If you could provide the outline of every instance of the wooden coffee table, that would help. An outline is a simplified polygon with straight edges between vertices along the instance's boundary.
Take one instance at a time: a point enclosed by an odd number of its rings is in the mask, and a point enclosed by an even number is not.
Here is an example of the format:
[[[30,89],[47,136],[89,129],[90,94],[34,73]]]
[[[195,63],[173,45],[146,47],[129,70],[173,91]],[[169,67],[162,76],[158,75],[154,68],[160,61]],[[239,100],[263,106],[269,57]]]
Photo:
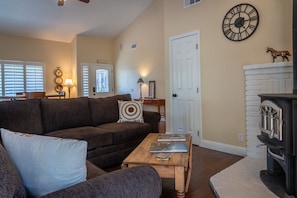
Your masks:
[[[137,166],[142,165],[151,165],[157,171],[161,178],[175,178],[175,189],[177,192],[177,197],[181,198],[186,196],[184,195],[188,190],[190,179],[192,167],[192,139],[191,135],[186,134],[186,141],[188,149],[188,153],[170,153],[170,160],[157,160],[156,157],[159,154],[151,154],[150,149],[151,143],[156,142],[159,134],[157,133],[150,133],[137,147],[122,163],[122,168]]]

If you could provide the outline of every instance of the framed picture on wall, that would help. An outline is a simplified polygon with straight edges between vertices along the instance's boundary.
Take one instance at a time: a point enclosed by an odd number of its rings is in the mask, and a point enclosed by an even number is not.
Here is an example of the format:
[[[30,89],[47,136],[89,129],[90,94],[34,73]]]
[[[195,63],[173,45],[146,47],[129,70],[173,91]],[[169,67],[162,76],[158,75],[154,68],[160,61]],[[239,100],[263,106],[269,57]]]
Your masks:
[[[154,81],[149,81],[149,95],[148,93],[149,98],[155,98],[155,92],[156,82]]]

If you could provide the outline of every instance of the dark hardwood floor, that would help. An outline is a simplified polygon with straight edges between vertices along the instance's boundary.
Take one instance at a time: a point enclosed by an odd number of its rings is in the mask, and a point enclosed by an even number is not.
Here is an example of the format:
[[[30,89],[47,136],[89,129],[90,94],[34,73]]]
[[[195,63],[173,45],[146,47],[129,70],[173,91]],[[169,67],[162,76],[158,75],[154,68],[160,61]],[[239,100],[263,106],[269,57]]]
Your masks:
[[[210,186],[210,177],[238,161],[243,158],[242,157],[225,153],[212,150],[204,148],[197,146],[193,146],[193,167],[192,172],[189,189],[186,194],[186,198],[216,198]],[[174,186],[174,179],[162,179],[163,185],[163,190],[161,198],[172,198],[176,197],[176,194]],[[161,122],[159,126],[159,132],[165,132],[165,122]],[[121,168],[118,166],[105,170],[107,171],[111,171]]]
[[[212,150],[204,148],[197,146],[193,146],[193,167],[192,172],[189,189],[186,194],[186,198],[216,198],[211,188],[209,183],[210,181],[210,177],[238,161],[243,158],[242,157],[225,153]],[[174,189],[174,179],[163,179],[163,192],[161,198],[171,198],[176,197],[176,193]],[[166,132],[166,122],[160,122],[159,127],[159,132],[162,133]]]
[[[231,165],[241,159],[242,157],[221,152],[199,147],[200,146],[193,146],[193,167],[192,172],[189,189],[186,194],[186,198],[216,198],[211,188],[209,183],[210,181],[210,177]],[[176,197],[176,193],[174,189],[174,179],[163,179],[163,189],[162,198],[171,198]]]

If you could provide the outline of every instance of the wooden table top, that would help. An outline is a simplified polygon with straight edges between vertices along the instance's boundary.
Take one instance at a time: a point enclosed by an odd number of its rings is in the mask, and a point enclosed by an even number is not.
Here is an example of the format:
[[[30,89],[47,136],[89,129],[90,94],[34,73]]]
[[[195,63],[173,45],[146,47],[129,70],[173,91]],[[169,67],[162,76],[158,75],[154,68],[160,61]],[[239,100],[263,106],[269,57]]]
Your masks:
[[[150,149],[151,143],[156,142],[158,137],[159,133],[150,133],[130,154],[123,162],[123,164],[147,164],[152,165],[173,166],[181,166],[188,167],[189,163],[189,160],[192,147],[192,139],[191,135],[187,134],[186,137],[186,141],[187,147],[189,152],[185,153],[170,153],[170,159],[168,160],[158,160],[156,159],[157,153],[150,153]]]

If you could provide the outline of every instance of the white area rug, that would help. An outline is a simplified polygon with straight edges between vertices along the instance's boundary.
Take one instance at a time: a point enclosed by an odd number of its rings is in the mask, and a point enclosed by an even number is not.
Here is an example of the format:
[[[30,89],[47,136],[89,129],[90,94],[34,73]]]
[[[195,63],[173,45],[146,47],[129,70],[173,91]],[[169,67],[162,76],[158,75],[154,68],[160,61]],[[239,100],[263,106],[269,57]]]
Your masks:
[[[262,182],[259,175],[261,170],[266,170],[266,161],[253,158],[249,157],[245,157],[245,158],[218,173],[210,178],[210,182],[211,186],[215,193],[218,198],[277,198],[277,196],[270,191]]]

